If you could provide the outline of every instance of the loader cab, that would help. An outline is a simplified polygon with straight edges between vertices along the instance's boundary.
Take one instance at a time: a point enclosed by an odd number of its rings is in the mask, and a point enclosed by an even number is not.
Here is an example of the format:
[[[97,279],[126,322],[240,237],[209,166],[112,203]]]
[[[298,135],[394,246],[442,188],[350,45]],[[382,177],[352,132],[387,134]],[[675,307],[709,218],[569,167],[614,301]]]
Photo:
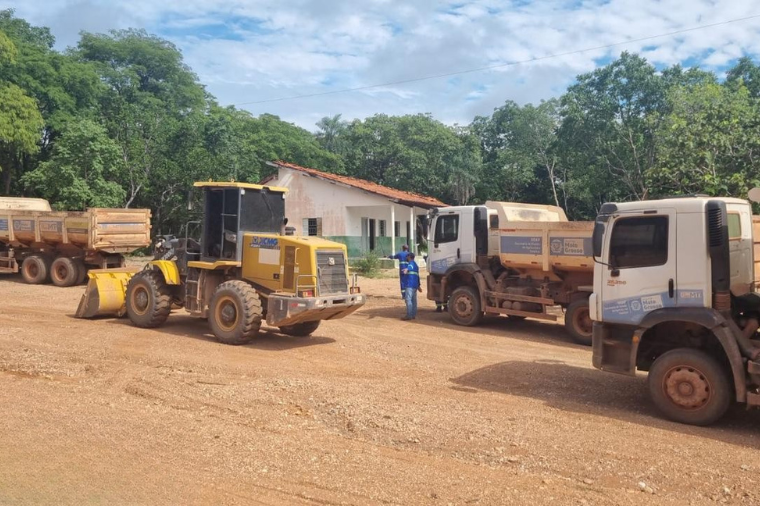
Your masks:
[[[204,191],[201,248],[201,260],[214,262],[220,260],[242,262],[243,235],[247,232],[269,233],[280,234],[286,223],[284,207],[285,188],[272,187],[243,183],[226,183],[205,182],[194,184]]]

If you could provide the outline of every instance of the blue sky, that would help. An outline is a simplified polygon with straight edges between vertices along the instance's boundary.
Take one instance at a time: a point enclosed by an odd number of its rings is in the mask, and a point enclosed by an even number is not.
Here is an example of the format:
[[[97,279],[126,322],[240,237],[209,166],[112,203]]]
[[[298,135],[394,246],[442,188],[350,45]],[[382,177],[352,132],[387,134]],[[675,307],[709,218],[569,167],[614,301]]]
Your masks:
[[[341,113],[345,119],[362,118],[377,113],[395,114],[428,113],[447,123],[468,124],[475,115],[486,115],[505,101],[534,102],[561,94],[577,74],[590,71],[626,50],[639,52],[659,67],[679,63],[721,72],[741,55],[760,57],[760,18],[646,41],[457,76],[315,97],[256,104],[252,102],[352,88],[535,58],[599,46],[760,14],[760,6],[746,0],[629,0],[507,1],[485,0],[446,2],[427,0],[127,0],[0,0],[0,8],[16,8],[16,14],[32,23],[51,27],[60,49],[77,43],[79,31],[101,32],[128,27],[143,28],[175,43],[183,52],[186,61],[222,105],[235,104],[256,114],[271,113],[311,130],[321,117]]]

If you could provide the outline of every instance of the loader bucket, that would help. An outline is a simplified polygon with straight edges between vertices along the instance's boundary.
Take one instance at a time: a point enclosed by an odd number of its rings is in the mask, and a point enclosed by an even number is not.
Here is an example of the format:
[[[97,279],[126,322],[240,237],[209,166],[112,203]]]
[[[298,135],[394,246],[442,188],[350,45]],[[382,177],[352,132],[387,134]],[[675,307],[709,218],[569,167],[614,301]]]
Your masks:
[[[109,315],[119,317],[123,316],[126,311],[125,301],[127,285],[132,276],[141,270],[140,268],[118,268],[116,269],[95,269],[88,272],[89,279],[85,293],[81,298],[75,317],[80,318],[90,318],[102,315]]]

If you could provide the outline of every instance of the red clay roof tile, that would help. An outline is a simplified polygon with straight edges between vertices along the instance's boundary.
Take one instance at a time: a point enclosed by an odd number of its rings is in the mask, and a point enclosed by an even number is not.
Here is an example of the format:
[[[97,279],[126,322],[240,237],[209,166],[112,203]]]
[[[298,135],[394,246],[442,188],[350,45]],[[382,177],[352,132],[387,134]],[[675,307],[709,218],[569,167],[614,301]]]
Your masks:
[[[271,165],[295,170],[319,178],[353,187],[405,204],[411,204],[418,207],[430,208],[435,207],[446,207],[446,204],[434,198],[410,192],[395,189],[384,186],[368,181],[351,177],[325,172],[281,161],[275,161]],[[274,178],[267,178],[266,182]]]

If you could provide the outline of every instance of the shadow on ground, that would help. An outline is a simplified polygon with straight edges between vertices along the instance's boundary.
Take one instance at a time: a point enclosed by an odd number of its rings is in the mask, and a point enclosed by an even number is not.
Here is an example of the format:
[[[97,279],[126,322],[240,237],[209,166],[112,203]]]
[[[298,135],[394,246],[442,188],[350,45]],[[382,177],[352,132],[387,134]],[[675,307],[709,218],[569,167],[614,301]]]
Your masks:
[[[527,319],[523,320],[516,320],[504,317],[494,316],[487,317],[476,327],[466,327],[455,324],[447,313],[437,313],[433,310],[425,308],[420,308],[417,317],[411,324],[438,329],[444,327],[464,334],[464,339],[468,333],[477,336],[486,335],[538,343],[545,343],[563,347],[591,350],[588,347],[574,343],[561,324],[554,322]],[[404,316],[405,312],[403,301],[399,300],[397,308],[389,305],[364,307],[356,314],[371,320],[377,318],[386,318],[397,320]]]
[[[324,345],[334,343],[335,339],[320,334],[320,328],[311,336],[305,337],[294,337],[280,333],[279,329],[263,326],[258,336],[250,343],[237,347],[243,349],[248,348],[267,351],[281,351],[318,345]],[[155,332],[211,342],[217,342],[208,325],[207,320],[191,316],[172,314],[165,324],[155,329],[149,329]],[[115,327],[115,333],[122,329],[136,329],[127,318],[119,318],[99,317],[94,320],[101,320]]]
[[[697,427],[679,424],[663,419],[649,398],[646,377],[642,374],[632,377],[607,373],[592,369],[571,366],[557,360],[536,360],[532,361],[513,361],[494,364],[451,379],[453,389],[475,394],[481,391],[487,391],[540,400],[550,407],[570,412],[596,415],[676,432],[710,438],[742,446],[760,449],[760,438],[757,430],[760,425],[760,413],[756,410],[749,411],[739,405],[733,406],[725,417],[711,427]]]

